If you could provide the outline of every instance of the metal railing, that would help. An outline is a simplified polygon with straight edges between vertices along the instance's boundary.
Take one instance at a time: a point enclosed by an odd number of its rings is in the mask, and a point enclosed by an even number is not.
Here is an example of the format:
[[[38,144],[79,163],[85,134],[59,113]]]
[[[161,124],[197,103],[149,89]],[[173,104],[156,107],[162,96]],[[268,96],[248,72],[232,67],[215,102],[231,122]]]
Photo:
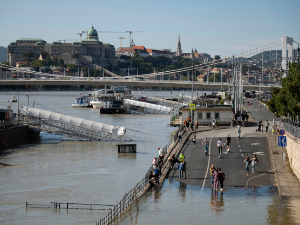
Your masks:
[[[289,120],[291,119],[283,119],[283,121],[285,125],[285,130],[295,137],[300,138],[300,122]]]
[[[149,183],[149,178],[151,170],[153,173],[154,169],[152,164],[150,167],[143,178],[129,191],[125,194],[121,200],[111,209],[109,209],[110,211],[102,218],[97,222],[96,221],[96,225],[106,225],[110,223],[119,216],[129,207],[131,207],[133,203],[138,201],[138,197],[140,196],[143,191],[145,191]],[[163,148],[164,153],[166,154],[168,150],[177,139],[178,137],[178,132],[182,130],[181,126],[170,140],[168,144]]]

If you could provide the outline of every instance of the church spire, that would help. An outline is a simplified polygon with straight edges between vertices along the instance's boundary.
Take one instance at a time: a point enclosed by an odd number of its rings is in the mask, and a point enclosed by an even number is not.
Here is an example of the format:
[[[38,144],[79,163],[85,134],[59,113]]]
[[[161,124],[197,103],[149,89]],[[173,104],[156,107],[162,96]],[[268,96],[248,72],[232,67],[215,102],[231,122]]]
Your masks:
[[[180,35],[178,35],[178,39],[177,44],[176,54],[174,55],[178,56],[181,56],[181,48]]]

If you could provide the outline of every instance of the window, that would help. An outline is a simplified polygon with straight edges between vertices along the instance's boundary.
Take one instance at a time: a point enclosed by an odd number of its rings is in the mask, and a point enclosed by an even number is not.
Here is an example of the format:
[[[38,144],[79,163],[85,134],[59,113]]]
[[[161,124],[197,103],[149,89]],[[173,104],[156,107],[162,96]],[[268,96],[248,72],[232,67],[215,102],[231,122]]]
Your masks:
[[[215,112],[215,119],[219,119],[219,112]]]
[[[209,119],[211,119],[211,113],[209,112],[206,113],[206,118]]]
[[[202,112],[201,112],[199,113],[198,114],[198,119],[202,119]]]

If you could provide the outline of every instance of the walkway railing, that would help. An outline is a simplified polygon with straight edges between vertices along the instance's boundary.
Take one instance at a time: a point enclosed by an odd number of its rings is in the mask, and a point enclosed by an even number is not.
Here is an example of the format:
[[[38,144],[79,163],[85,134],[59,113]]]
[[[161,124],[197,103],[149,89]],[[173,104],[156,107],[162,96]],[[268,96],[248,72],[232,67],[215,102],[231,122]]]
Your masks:
[[[102,218],[95,224],[98,225],[106,225],[110,223],[124,212],[127,208],[132,206],[132,204],[138,201],[138,197],[140,197],[143,191],[145,191],[149,183],[148,181],[151,170],[153,173],[154,169],[152,165],[150,167],[143,178],[128,192],[124,195],[122,199]],[[163,149],[163,150],[166,155],[168,149],[172,146],[173,142],[175,142],[176,141],[178,136],[178,132],[182,130],[181,126],[174,135],[169,142]]]
[[[283,123],[284,121],[286,131],[287,131],[292,135],[295,137],[300,138],[300,122],[294,122],[289,119],[283,119]]]

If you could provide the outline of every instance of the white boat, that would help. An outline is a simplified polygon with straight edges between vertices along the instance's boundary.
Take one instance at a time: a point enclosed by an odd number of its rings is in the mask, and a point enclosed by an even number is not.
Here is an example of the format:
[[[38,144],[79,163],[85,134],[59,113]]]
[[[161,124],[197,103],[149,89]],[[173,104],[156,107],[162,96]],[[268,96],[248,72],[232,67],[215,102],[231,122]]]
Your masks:
[[[80,94],[80,96],[75,98],[75,100],[72,104],[72,107],[91,107],[90,101],[91,99],[92,94],[91,93],[89,94]]]

